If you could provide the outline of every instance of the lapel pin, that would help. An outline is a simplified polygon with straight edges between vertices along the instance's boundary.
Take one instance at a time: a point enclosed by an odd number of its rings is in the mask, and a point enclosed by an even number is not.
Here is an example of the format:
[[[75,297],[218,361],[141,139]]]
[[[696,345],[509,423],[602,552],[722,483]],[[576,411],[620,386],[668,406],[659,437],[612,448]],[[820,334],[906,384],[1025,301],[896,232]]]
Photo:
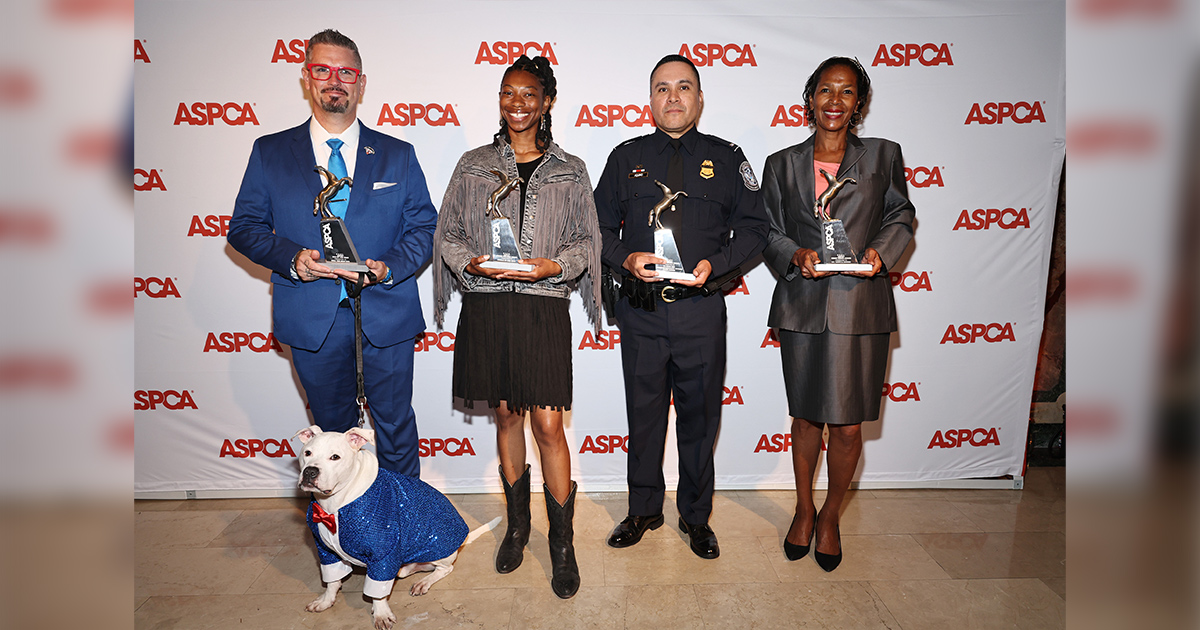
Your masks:
[[[375,151],[372,146],[366,146],[365,145],[364,150],[367,155],[372,155],[376,152]]]

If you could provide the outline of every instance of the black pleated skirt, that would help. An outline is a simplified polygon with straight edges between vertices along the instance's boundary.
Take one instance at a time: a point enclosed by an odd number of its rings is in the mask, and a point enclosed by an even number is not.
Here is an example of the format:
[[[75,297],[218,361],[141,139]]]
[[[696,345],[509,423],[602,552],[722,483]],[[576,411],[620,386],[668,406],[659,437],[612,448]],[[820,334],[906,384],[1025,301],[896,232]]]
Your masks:
[[[452,393],[472,408],[475,401],[485,401],[491,409],[499,407],[500,401],[507,401],[509,408],[517,412],[536,407],[570,410],[572,396],[571,328],[568,299],[512,293],[464,293],[455,338]]]
[[[890,337],[889,333],[854,335],[835,334],[827,330],[817,334],[778,330],[789,414],[812,422],[842,425],[877,420],[880,413],[882,388],[885,376]]]

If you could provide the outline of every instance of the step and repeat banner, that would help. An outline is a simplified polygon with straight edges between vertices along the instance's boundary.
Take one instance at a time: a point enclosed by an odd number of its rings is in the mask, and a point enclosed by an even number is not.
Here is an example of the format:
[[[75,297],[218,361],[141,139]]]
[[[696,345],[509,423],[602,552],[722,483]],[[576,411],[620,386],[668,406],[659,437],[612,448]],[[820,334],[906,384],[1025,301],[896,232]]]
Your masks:
[[[859,135],[892,139],[903,146],[909,192],[918,214],[914,241],[892,277],[901,328],[893,337],[880,421],[864,425],[865,451],[857,480],[873,487],[1021,474],[1043,307],[1055,198],[1064,157],[1064,4],[1060,1],[902,2],[434,2],[174,2],[146,0],[135,5],[136,391],[136,491],[141,497],[184,491],[277,495],[295,487],[297,443],[289,437],[312,422],[287,349],[272,337],[270,273],[233,251],[224,236],[254,139],[306,121],[311,112],[300,79],[306,37],[333,27],[357,41],[369,83],[359,109],[361,123],[414,144],[436,206],[461,153],[490,141],[498,126],[498,89],[504,68],[522,53],[549,57],[559,83],[553,130],[557,142],[587,163],[594,184],[613,146],[652,131],[648,82],[653,64],[665,54],[684,53],[699,67],[705,99],[699,130],[739,144],[760,178],[765,157],[810,136],[801,90],[817,63],[832,55],[857,56],[871,77],[873,90]],[[765,321],[776,278],[759,260],[728,295],[728,351],[723,422],[716,453],[717,488],[791,487],[791,446],[778,343]],[[415,389],[423,478],[446,492],[499,491],[494,422],[484,407],[465,409],[449,395],[459,295],[440,330],[433,324],[430,267],[417,277],[428,330],[417,338]],[[578,296],[572,297],[575,395],[565,423],[575,476],[583,490],[624,490],[626,423],[617,325],[607,319],[598,334],[589,327]],[[664,466],[670,485],[678,476],[672,435]],[[535,482],[539,477],[535,446],[530,446]]]

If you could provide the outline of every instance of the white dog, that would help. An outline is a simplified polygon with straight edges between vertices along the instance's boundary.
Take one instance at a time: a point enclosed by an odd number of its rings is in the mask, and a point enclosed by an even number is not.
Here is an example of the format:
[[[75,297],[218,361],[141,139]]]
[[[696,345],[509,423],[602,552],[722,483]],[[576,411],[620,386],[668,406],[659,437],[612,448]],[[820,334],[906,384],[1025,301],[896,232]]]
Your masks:
[[[373,430],[353,428],[345,433],[325,432],[314,426],[300,430],[295,436],[302,442],[299,488],[314,493],[315,501],[309,506],[308,521],[316,541],[326,591],[305,608],[310,612],[321,612],[332,605],[344,579],[352,570],[350,563],[368,568],[363,594],[371,598],[374,626],[379,630],[390,630],[396,621],[387,601],[395,580],[420,572],[432,572],[412,585],[411,595],[425,595],[430,586],[450,573],[460,548],[500,523],[499,517],[469,533],[465,522],[444,495],[418,479],[379,468],[375,455],[361,447],[375,442]]]

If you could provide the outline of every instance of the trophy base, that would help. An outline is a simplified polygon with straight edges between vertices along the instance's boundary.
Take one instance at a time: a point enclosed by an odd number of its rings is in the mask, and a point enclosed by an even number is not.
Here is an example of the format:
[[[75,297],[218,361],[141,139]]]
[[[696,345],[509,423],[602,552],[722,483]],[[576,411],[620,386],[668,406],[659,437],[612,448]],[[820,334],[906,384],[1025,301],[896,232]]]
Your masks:
[[[494,261],[490,260],[478,265],[482,268],[522,271],[532,271],[535,265],[511,262]]]
[[[354,262],[337,262],[319,261],[320,263],[332,269],[339,269],[354,272],[366,272],[370,270],[365,264]]]
[[[679,271],[672,271],[653,269],[654,273],[661,279],[674,280],[693,280],[697,277],[691,273]]]
[[[814,265],[815,271],[844,272],[850,272],[869,271],[873,268],[871,264],[861,263],[819,263]]]

